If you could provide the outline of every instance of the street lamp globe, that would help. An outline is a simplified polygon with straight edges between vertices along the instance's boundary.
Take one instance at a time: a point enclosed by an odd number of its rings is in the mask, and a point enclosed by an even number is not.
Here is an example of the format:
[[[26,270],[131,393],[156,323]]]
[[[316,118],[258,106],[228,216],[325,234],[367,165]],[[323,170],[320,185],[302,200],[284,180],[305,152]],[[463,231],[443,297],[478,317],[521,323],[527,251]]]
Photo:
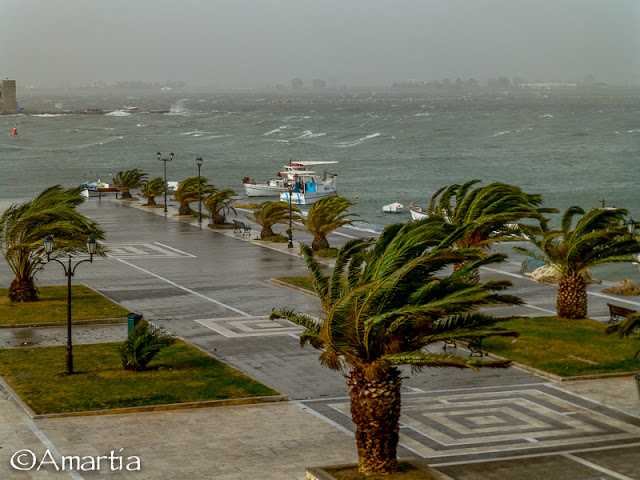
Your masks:
[[[54,243],[53,237],[51,235],[47,235],[44,239],[43,241],[45,252],[47,253],[47,257],[53,251]]]
[[[88,253],[92,256],[96,253],[98,244],[97,242],[93,236],[89,236],[89,237],[86,242],[86,245]]]

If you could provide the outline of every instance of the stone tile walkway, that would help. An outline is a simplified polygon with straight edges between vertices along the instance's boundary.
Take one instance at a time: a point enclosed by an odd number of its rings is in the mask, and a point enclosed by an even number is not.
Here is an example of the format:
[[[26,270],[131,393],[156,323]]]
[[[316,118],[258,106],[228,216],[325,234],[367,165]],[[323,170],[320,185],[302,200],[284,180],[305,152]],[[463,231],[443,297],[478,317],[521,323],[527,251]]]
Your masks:
[[[173,217],[174,205],[166,217],[159,208],[151,214],[112,200],[84,204],[85,213],[107,227],[111,255],[78,272],[73,282],[87,284],[117,302],[177,334],[290,397],[288,403],[100,416],[29,420],[6,393],[0,392],[0,479],[53,478],[102,478],[144,479],[289,480],[304,478],[304,467],[357,461],[344,378],[319,366],[314,349],[300,349],[295,325],[266,320],[272,307],[290,306],[316,316],[320,306],[313,296],[273,284],[269,278],[307,274],[303,260],[284,245],[260,245],[233,231],[211,231]],[[631,377],[558,383],[514,368],[501,371],[467,371],[429,370],[404,380],[400,455],[419,457],[457,480],[477,479],[532,480],[640,479],[640,401]],[[17,452],[33,452],[39,462],[47,450],[56,455],[105,456],[111,454],[140,457],[141,471],[94,471],[66,472],[45,464],[40,470],[19,471],[10,464]],[[505,263],[498,268],[482,270],[484,278],[507,278],[515,282],[512,292],[528,302],[516,311],[522,316],[553,313],[556,287],[534,283],[519,274],[516,263]],[[77,329],[76,342],[119,341],[126,335],[126,324]],[[15,346],[24,337],[41,345],[55,343],[61,333],[45,328],[22,334],[0,329],[0,346]],[[608,297],[590,286],[589,316],[606,318]],[[44,268],[39,277],[44,284],[61,284],[59,272]],[[345,231],[330,240],[334,246],[361,232]],[[0,286],[11,276],[5,266],[0,264]]]

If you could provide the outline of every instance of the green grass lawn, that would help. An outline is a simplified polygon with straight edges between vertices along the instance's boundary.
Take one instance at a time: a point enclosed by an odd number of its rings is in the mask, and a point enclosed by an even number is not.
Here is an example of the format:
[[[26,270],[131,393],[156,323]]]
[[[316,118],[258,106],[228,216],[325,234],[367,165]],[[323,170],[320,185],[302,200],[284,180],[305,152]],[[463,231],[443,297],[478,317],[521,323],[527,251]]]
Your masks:
[[[276,279],[284,283],[285,283],[314,292],[313,287],[312,280],[312,276],[298,276],[296,277],[280,277]]]
[[[0,350],[0,373],[16,392],[37,414],[69,412],[224,399],[277,395],[276,392],[182,341],[178,341],[173,345],[160,352],[149,365],[149,371],[139,372],[125,371],[122,366],[115,343],[73,346],[75,375],[65,375],[66,361],[66,347],[43,347]]]
[[[24,303],[9,302],[8,289],[0,289],[0,324],[12,324],[41,323],[67,320],[67,286],[53,286],[49,287],[39,287],[40,294],[38,302]],[[112,302],[105,297],[83,285],[72,285],[72,320],[83,320],[121,317],[125,318],[130,311]]]
[[[555,317],[518,318],[499,325],[520,332],[520,336],[516,339],[507,337],[492,337],[484,339],[481,347],[485,350],[521,363],[561,376],[575,376],[636,371],[640,369],[640,358],[632,358],[640,347],[640,335],[634,333],[627,339],[622,339],[615,335],[604,335],[605,324],[591,319],[566,320]]]
[[[640,334],[633,334],[627,339],[620,339],[617,335],[604,335],[605,324],[591,319],[573,320],[564,320],[557,317],[537,317],[516,319],[499,324],[521,333],[517,339],[510,337],[494,337],[484,339],[482,343],[483,350],[547,372],[562,376],[579,376],[609,373],[632,372],[640,369],[640,353],[637,359],[632,358],[640,348]],[[311,276],[277,278],[282,282],[313,291]]]

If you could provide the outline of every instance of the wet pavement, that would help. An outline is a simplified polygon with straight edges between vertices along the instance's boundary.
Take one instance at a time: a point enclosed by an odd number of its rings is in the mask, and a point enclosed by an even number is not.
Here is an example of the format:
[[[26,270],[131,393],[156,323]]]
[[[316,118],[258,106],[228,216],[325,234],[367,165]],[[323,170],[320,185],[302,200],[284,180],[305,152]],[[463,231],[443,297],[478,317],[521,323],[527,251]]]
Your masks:
[[[268,321],[271,308],[288,306],[317,317],[320,303],[311,295],[273,283],[272,278],[308,274],[303,260],[284,244],[265,244],[252,240],[258,229],[250,236],[228,230],[214,231],[177,217],[174,204],[166,216],[161,209],[135,208],[121,201],[92,199],[81,208],[107,230],[109,256],[78,268],[74,279],[200,347],[290,397],[286,404],[59,419],[26,419],[10,398],[0,400],[0,436],[0,478],[40,478],[36,472],[20,472],[9,466],[9,454],[22,448],[55,446],[64,456],[84,449],[99,453],[117,446],[142,457],[146,468],[139,472],[120,472],[116,478],[303,479],[305,466],[353,462],[356,457],[345,382],[340,375],[318,365],[316,350],[298,347],[300,328],[285,321]],[[577,382],[558,382],[515,368],[498,371],[428,370],[416,376],[407,371],[403,387],[403,409],[400,455],[420,458],[456,479],[544,479],[640,478],[640,401],[631,377]],[[506,262],[481,272],[483,278],[509,279],[515,284],[511,292],[527,301],[524,307],[492,310],[497,314],[554,315],[556,286],[537,284],[519,273],[519,264]],[[66,328],[0,329],[0,346],[64,344]],[[74,327],[74,343],[121,341],[127,335],[124,324]],[[607,301],[638,309],[640,302],[601,294],[602,285],[589,286],[589,317],[608,319]],[[65,280],[59,269],[46,267],[37,275],[41,284],[61,284]],[[366,233],[345,229],[328,238],[333,246]],[[112,472],[80,472],[76,478],[95,478]],[[0,287],[10,278],[6,265],[0,265]],[[65,478],[69,473],[47,471],[41,475]],[[294,239],[308,242],[311,238],[294,231]],[[242,211],[238,218],[248,224]]]

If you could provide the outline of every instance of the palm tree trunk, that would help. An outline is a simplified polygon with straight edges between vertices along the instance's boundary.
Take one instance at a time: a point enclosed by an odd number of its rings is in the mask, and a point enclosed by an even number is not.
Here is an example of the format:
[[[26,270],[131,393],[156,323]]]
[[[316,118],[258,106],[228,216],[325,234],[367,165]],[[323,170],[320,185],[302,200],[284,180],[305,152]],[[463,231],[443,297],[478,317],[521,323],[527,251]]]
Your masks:
[[[180,205],[178,214],[181,215],[190,215],[192,211],[192,210],[188,204],[184,205]]]
[[[275,234],[271,226],[263,226],[260,233],[260,239],[265,239],[273,237]]]
[[[314,237],[313,241],[311,246],[313,251],[318,251],[320,250],[327,249],[331,246],[330,245],[326,237],[327,236],[321,235],[323,236],[318,236]]]
[[[11,302],[34,302],[38,300],[38,290],[32,278],[24,279],[19,279],[15,278],[12,282],[9,288],[8,295]]]
[[[356,438],[359,461],[359,473],[364,476],[377,475],[386,475],[396,472],[398,468],[397,453],[397,447],[399,440],[399,424],[401,400],[400,391],[402,380],[397,369],[393,368],[387,371],[385,377],[381,380],[372,381],[367,379],[364,370],[353,370],[347,380],[350,391],[352,419],[356,426]]]
[[[574,319],[585,318],[587,314],[587,296],[586,283],[581,275],[563,275],[560,282],[557,300],[557,313],[559,317],[566,319]]]

